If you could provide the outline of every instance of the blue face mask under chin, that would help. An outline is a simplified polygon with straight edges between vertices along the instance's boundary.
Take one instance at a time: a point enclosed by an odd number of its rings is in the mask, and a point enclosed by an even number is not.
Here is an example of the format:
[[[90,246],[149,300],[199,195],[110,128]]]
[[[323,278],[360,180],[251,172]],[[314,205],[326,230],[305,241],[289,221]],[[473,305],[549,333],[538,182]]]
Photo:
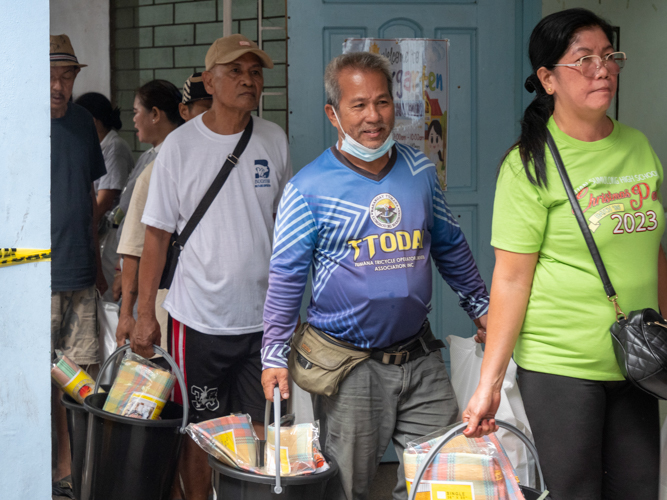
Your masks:
[[[394,144],[393,134],[390,134],[384,143],[378,149],[372,149],[364,146],[349,136],[343,129],[336,112],[332,106],[332,109],[336,118],[341,131],[343,131],[344,136],[340,150],[348,153],[365,162],[371,162],[380,158],[390,150]]]

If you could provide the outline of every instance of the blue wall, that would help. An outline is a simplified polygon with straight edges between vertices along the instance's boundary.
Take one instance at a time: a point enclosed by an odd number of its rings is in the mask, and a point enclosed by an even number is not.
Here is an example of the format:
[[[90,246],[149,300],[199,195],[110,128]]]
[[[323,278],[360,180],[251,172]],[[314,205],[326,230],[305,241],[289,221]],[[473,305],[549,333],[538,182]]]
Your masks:
[[[14,0],[0,0],[0,110],[0,247],[50,248],[50,178],[49,37],[49,0],[33,0],[22,2]],[[44,262],[0,268],[0,495],[3,500],[51,498],[50,381],[50,263]]]

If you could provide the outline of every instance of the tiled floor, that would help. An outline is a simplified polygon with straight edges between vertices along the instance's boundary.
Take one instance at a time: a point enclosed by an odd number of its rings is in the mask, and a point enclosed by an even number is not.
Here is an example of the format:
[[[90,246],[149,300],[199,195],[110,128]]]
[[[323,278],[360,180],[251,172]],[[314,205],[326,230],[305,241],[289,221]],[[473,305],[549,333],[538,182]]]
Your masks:
[[[373,483],[369,500],[392,500],[392,492],[397,480],[396,476],[398,463],[382,463],[379,468]]]

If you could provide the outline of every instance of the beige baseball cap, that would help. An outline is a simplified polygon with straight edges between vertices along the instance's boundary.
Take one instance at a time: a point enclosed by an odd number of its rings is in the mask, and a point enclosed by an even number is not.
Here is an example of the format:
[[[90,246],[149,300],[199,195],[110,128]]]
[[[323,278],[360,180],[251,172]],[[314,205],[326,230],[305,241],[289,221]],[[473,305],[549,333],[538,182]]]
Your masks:
[[[261,59],[262,66],[270,69],[273,68],[273,62],[266,52],[260,49],[257,44],[241,34],[236,34],[220,38],[213,42],[206,55],[205,60],[206,71],[210,71],[216,64],[227,64],[237,59],[248,52],[255,54]]]
[[[67,35],[63,34],[62,35],[50,36],[50,66],[68,66],[85,67],[88,65],[79,63],[69,38]]]

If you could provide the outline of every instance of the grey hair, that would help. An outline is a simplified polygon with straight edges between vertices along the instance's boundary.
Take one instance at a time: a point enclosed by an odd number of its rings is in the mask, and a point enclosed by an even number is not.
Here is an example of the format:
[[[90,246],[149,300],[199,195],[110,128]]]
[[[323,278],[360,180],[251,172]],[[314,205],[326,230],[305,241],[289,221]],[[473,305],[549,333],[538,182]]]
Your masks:
[[[331,105],[338,111],[342,92],[341,91],[338,78],[341,71],[347,68],[350,68],[367,71],[377,71],[382,73],[386,79],[389,93],[393,97],[392,78],[390,62],[387,58],[381,55],[368,52],[355,52],[338,56],[331,60],[325,71],[324,78],[325,89],[327,98],[327,104]]]

